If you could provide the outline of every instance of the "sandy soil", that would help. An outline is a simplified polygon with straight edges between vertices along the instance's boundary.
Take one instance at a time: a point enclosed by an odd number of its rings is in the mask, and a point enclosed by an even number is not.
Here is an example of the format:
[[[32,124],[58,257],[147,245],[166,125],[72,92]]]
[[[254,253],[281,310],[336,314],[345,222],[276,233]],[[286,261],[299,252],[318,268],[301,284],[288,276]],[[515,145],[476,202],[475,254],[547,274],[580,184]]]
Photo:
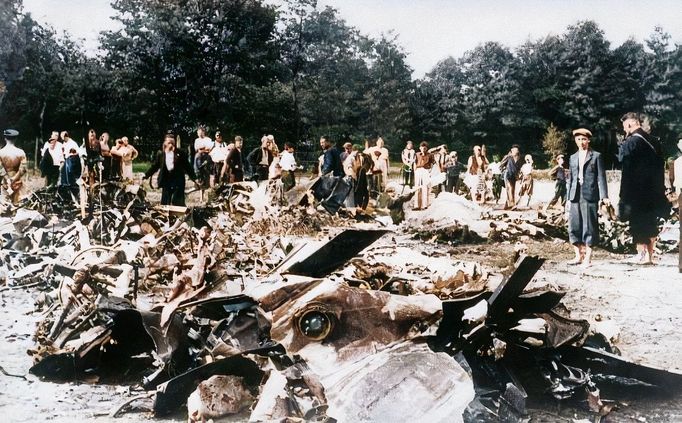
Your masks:
[[[682,330],[682,291],[679,287],[682,277],[677,270],[677,254],[662,254],[657,265],[643,267],[622,263],[623,256],[597,250],[593,267],[584,270],[564,263],[572,256],[571,247],[561,240],[527,241],[528,251],[548,259],[531,286],[551,285],[567,292],[563,302],[574,318],[586,319],[598,328],[613,335],[614,342],[624,356],[639,363],[682,372]],[[0,290],[0,364],[8,374],[26,375],[27,380],[0,374],[0,409],[12,422],[37,421],[72,422],[77,421],[139,421],[148,418],[146,413],[129,413],[119,420],[106,417],[110,410],[138,393],[127,387],[79,384],[55,384],[40,381],[27,373],[32,363],[25,350],[33,347],[32,334],[41,314],[33,312],[33,299],[39,290]],[[441,245],[423,245],[401,236],[401,242],[413,243],[414,248],[440,252],[461,260],[478,261],[494,272],[508,265],[514,245],[503,243],[453,247]],[[634,400],[627,406],[609,415],[608,421],[656,421],[665,422],[682,421],[682,396],[653,400]],[[530,207],[538,207],[552,196],[553,184],[548,181],[539,181]],[[550,413],[538,412],[531,421],[571,421],[580,415],[557,411]],[[173,419],[156,421],[186,421],[183,415]]]

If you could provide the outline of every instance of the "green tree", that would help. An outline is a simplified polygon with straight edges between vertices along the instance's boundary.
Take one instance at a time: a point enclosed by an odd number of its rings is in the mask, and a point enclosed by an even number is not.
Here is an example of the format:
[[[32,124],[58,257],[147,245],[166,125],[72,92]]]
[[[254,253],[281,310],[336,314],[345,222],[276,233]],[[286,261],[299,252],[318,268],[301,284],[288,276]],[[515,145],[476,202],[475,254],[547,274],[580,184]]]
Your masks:
[[[550,163],[558,154],[565,154],[567,145],[565,133],[561,131],[552,123],[550,123],[542,139],[542,145],[548,162]]]
[[[371,57],[371,65],[369,69],[369,89],[365,92],[363,105],[367,110],[368,115],[364,127],[364,133],[369,134],[375,134],[389,140],[387,146],[393,150],[398,151],[402,148],[402,143],[392,141],[404,140],[408,134],[412,125],[408,100],[413,90],[413,84],[411,80],[411,68],[405,63],[406,55],[398,45],[395,36],[389,38],[382,36],[373,46],[373,53]]]
[[[104,32],[100,38],[105,52],[104,63],[112,75],[112,95],[115,105],[109,118],[127,123],[133,132],[157,138],[168,128],[192,133],[197,124],[202,123],[214,128],[224,127],[253,136],[259,132],[254,123],[253,113],[286,118],[286,113],[276,114],[270,111],[280,105],[266,100],[266,96],[272,96],[272,84],[276,79],[277,49],[274,43],[276,18],[276,9],[256,0],[239,1],[197,0],[117,0],[112,5],[118,13],[114,18],[121,23],[121,30]],[[264,106],[266,110],[253,110]]]

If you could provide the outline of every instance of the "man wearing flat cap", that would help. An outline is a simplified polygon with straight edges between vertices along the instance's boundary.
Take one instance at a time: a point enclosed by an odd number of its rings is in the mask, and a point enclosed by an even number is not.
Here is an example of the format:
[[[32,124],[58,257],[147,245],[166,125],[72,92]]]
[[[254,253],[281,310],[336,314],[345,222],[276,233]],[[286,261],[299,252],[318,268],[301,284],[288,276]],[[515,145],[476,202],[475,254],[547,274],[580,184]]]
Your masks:
[[[13,204],[17,204],[21,197],[23,184],[22,178],[26,171],[26,165],[27,159],[23,150],[14,145],[19,132],[12,129],[7,129],[3,132],[6,144],[0,151],[0,179],[2,196]]]
[[[641,128],[641,118],[639,114],[631,112],[624,115],[621,119],[625,134],[625,138],[619,147],[618,157],[622,164],[622,170],[620,191],[619,214],[621,220],[629,222],[630,232],[637,247],[638,253],[636,260],[639,264],[652,264],[654,246],[658,231],[658,217],[669,218],[670,210],[670,204],[665,195],[664,170],[664,162],[659,141]]]
[[[573,131],[573,135],[578,149],[570,158],[570,170],[568,183],[569,217],[569,242],[574,245],[575,257],[569,264],[581,264],[584,268],[591,265],[592,246],[599,243],[598,208],[600,200],[607,204],[609,203],[606,176],[605,170],[601,154],[591,149],[589,145],[592,134],[588,129],[581,128]]]

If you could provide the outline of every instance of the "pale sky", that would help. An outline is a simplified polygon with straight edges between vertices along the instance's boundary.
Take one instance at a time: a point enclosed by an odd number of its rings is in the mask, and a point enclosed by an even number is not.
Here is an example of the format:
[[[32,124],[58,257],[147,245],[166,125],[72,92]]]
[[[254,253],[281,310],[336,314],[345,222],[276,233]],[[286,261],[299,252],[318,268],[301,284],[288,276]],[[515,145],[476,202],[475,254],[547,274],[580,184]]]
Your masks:
[[[465,52],[486,41],[496,41],[513,48],[527,40],[564,32],[567,26],[588,19],[596,21],[614,47],[631,37],[641,42],[649,36],[657,25],[672,35],[672,43],[682,44],[682,1],[676,0],[496,0],[318,0],[321,6],[330,5],[339,10],[341,17],[367,35],[374,36],[394,30],[408,57],[408,62],[414,70],[413,77],[420,78],[441,60],[449,56],[459,57]],[[24,8],[38,21],[48,23],[59,31],[65,30],[78,38],[83,38],[86,49],[91,53],[97,50],[97,35],[99,31],[114,28],[114,22],[109,18],[113,13],[108,0],[24,0]],[[269,0],[275,4],[279,0]]]

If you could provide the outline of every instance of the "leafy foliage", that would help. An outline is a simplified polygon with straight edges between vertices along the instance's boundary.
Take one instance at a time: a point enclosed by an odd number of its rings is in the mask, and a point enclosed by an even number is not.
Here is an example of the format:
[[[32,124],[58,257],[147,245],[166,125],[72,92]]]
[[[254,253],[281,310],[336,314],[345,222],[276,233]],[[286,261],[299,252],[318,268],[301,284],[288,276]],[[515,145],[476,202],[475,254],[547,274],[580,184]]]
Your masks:
[[[459,58],[447,57],[422,78],[415,81],[397,37],[392,32],[372,39],[346,23],[332,7],[318,7],[316,0],[286,0],[277,7],[260,0],[114,0],[112,4],[121,29],[101,33],[101,55],[88,58],[80,44],[36,22],[22,10],[21,0],[6,0],[0,8],[0,60],[0,125],[18,127],[25,140],[46,136],[51,129],[68,129],[80,138],[89,127],[108,130],[114,136],[142,136],[142,152],[148,154],[157,148],[163,132],[173,130],[190,140],[199,123],[231,135],[243,135],[249,148],[265,133],[273,133],[278,141],[294,141],[313,150],[320,135],[331,135],[334,140],[360,142],[382,136],[393,153],[401,150],[406,139],[448,144],[452,150],[469,150],[473,144],[486,144],[490,155],[505,153],[513,142],[521,145],[525,153],[554,155],[574,147],[560,136],[571,128],[586,126],[593,131],[593,145],[612,160],[620,127],[619,117],[626,111],[644,111],[669,152],[682,129],[682,47],[670,44],[670,36],[658,27],[644,44],[629,40],[612,49],[600,28],[592,21],[577,22],[561,34],[528,41],[514,50],[495,42],[482,43]]]
[[[557,155],[565,153],[567,145],[565,133],[561,132],[553,123],[550,123],[542,139],[542,144],[548,163],[551,163],[552,161]]]

